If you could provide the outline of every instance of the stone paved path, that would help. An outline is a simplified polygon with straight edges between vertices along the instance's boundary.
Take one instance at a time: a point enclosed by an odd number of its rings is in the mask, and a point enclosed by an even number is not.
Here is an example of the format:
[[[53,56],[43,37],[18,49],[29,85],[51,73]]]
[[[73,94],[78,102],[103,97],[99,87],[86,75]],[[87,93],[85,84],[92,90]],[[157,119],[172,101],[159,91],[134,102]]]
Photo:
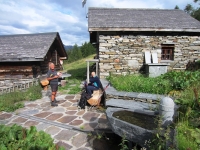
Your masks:
[[[4,124],[8,125],[17,124],[27,128],[31,126],[36,126],[37,130],[42,130],[51,135],[51,137],[56,140],[54,142],[65,147],[66,150],[93,150],[93,139],[87,135],[92,131],[110,131],[110,127],[106,118],[106,114],[102,111],[97,110],[94,108],[91,110],[79,110],[77,107],[77,103],[80,98],[80,95],[60,95],[56,97],[59,102],[57,107],[50,107],[50,99],[46,96],[41,99],[34,101],[29,101],[25,102],[25,107],[17,110],[12,113],[4,112],[0,112],[0,124]]]

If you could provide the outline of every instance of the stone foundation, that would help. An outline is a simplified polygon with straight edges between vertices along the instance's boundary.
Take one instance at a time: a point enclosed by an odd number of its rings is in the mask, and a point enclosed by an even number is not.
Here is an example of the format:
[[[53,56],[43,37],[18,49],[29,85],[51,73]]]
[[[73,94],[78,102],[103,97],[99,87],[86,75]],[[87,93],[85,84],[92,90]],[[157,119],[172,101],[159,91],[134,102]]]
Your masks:
[[[16,91],[22,91],[27,89],[34,85],[38,85],[38,80],[36,79],[17,79],[13,80],[9,79],[11,80],[0,80],[0,95],[6,93],[8,93]]]

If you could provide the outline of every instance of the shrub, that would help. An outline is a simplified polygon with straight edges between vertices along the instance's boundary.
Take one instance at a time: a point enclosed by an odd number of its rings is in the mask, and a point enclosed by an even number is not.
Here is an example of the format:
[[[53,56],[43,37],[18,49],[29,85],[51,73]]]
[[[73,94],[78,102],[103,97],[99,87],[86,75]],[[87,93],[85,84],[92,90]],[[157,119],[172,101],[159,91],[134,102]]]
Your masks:
[[[53,142],[53,140],[50,135],[42,131],[37,132],[36,127],[32,126],[31,126],[29,130],[15,124],[13,126],[9,127],[10,126],[0,125],[0,149],[3,150],[20,150],[18,149],[25,150],[65,150],[62,148],[58,148]]]
[[[200,81],[200,72],[198,71],[193,72],[189,71],[185,71],[181,72],[169,72],[163,75],[163,79],[166,79],[170,81],[172,85],[172,88],[176,90],[183,90],[188,87],[192,84],[198,81]]]

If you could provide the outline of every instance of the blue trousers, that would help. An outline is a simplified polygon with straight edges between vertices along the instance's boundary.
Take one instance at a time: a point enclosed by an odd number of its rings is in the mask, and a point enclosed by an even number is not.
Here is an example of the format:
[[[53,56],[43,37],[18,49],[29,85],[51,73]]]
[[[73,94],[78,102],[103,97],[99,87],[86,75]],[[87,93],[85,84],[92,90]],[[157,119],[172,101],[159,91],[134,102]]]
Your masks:
[[[94,90],[96,90],[100,89],[94,86],[88,85],[87,88],[87,93],[91,96]]]

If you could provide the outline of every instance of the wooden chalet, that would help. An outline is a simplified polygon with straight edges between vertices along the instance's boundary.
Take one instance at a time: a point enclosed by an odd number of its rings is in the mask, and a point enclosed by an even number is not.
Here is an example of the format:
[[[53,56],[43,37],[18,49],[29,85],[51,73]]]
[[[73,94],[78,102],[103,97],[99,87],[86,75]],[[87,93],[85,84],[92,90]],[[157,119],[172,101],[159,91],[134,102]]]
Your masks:
[[[7,35],[1,35],[0,38],[0,76],[2,77],[19,75],[25,77],[37,77],[37,76],[42,74],[46,74],[49,68],[49,62],[53,62],[55,65],[56,70],[61,70],[61,67],[60,60],[67,59],[67,54],[64,48],[62,41],[58,32],[53,32],[51,33],[45,33],[29,34]]]
[[[115,74],[137,73],[142,72],[145,64],[145,52],[150,52],[150,54],[156,53],[158,57],[158,64],[166,63],[168,65],[167,70],[183,70],[187,69],[187,64],[191,61],[200,60],[200,22],[181,10],[169,9],[142,9],[120,8],[96,8],[90,7],[88,13],[88,30],[90,34],[90,42],[96,46],[99,63],[100,77],[103,78],[109,75],[110,71]]]

